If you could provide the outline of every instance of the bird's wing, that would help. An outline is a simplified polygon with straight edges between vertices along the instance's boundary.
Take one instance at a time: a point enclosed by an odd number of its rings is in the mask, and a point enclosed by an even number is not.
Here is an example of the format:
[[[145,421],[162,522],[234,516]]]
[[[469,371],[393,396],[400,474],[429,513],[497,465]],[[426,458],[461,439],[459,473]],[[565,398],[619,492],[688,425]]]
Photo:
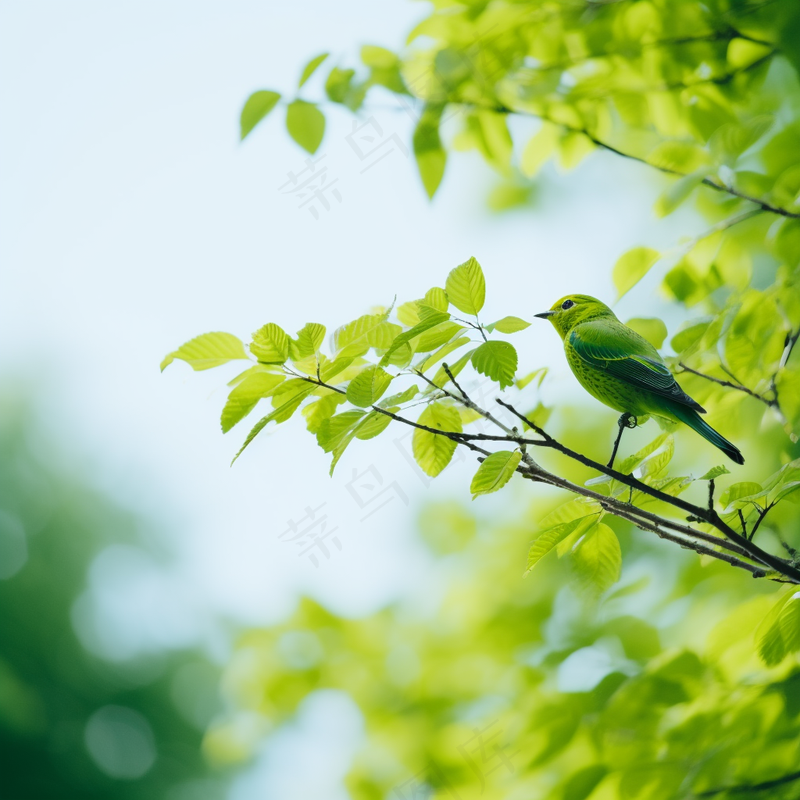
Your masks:
[[[630,385],[653,393],[704,413],[704,409],[682,390],[654,347],[636,332],[616,321],[599,320],[580,324],[571,331],[567,339],[577,355],[588,364]]]

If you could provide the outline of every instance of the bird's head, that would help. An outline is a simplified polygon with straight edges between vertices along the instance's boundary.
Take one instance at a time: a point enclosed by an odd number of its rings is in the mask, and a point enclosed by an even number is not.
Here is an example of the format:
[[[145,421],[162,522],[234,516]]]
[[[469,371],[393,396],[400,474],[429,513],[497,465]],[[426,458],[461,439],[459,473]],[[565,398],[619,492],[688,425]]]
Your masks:
[[[556,302],[549,310],[535,315],[536,317],[549,320],[554,326],[562,338],[566,337],[575,325],[592,320],[602,318],[615,318],[613,311],[603,303],[595,298],[587,295],[574,294],[563,297]]]

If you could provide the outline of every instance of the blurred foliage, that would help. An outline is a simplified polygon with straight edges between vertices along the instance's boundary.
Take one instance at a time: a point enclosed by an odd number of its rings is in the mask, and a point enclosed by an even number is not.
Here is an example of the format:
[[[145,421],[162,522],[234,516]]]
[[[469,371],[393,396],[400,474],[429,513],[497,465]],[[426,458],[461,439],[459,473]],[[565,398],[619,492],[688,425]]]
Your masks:
[[[220,760],[236,762],[252,755],[262,735],[291,719],[302,699],[320,688],[340,688],[352,696],[365,718],[367,735],[347,781],[354,798],[552,797],[558,800],[679,800],[693,797],[794,798],[800,790],[800,599],[794,589],[752,580],[709,557],[682,552],[579,500],[528,485],[524,501],[508,505],[506,522],[477,518],[454,503],[426,510],[419,524],[438,564],[427,613],[400,605],[361,620],[341,619],[306,599],[284,625],[243,635],[224,681],[230,712],[209,729],[205,747]],[[703,443],[667,432],[624,461],[619,470],[674,497],[683,492],[704,506],[711,479],[720,485],[711,512],[797,569],[800,373],[795,345],[800,335],[800,6],[793,0],[620,0],[616,2],[434,1],[399,53],[367,45],[352,68],[320,55],[307,64],[300,82],[304,96],[287,99],[287,132],[310,153],[321,145],[326,103],[367,114],[372,98],[388,94],[417,113],[412,143],[422,184],[431,198],[442,182],[453,150],[475,150],[503,179],[490,204],[498,211],[524,202],[540,169],[549,161],[570,170],[596,151],[641,163],[642,174],[661,175],[665,185],[654,210],[661,217],[690,204],[708,221],[708,230],[663,252],[639,245],[622,254],[611,275],[620,297],[658,268],[664,293],[684,310],[687,323],[669,332],[661,321],[639,317],[631,324],[659,347],[668,342],[670,366],[724,434],[742,445],[748,464],[733,475],[709,462]],[[245,446],[268,424],[285,422],[300,408],[310,431],[335,462],[353,439],[369,439],[396,423],[388,417],[421,405],[413,455],[430,476],[446,469],[462,431],[481,415],[448,397],[445,359],[465,384],[483,375],[499,391],[511,386],[534,421],[599,462],[606,460],[607,418],[543,406],[537,391],[545,371],[519,376],[517,350],[503,337],[524,329],[526,322],[511,316],[485,326],[479,318],[487,290],[480,266],[471,258],[418,300],[379,309],[337,328],[324,355],[325,327],[311,322],[293,338],[273,322],[257,330],[248,348],[255,363],[235,379],[221,419],[226,432],[265,399],[273,408],[248,435]],[[672,507],[558,453],[542,454],[555,474],[640,510],[675,513]],[[248,355],[244,343],[227,333],[201,335],[170,355],[200,370]],[[488,457],[471,484],[473,495],[523,488],[511,474],[525,470],[517,449]],[[285,99],[263,90],[253,95],[242,113],[242,138]],[[325,98],[310,99],[316,81],[305,82],[322,65]],[[532,537],[527,567],[543,562],[523,583],[518,576]],[[423,383],[401,389],[394,381],[413,372]],[[712,533],[707,517],[693,520],[701,533]]]
[[[44,443],[37,423],[21,398],[12,395],[7,384],[0,398],[0,626],[0,736],[2,797],[11,800],[67,800],[97,798],[189,800],[222,798],[225,786],[211,774],[199,748],[204,727],[214,712],[218,671],[198,652],[153,653],[125,661],[109,662],[88,652],[72,630],[80,596],[86,591],[89,567],[100,551],[113,544],[138,545],[142,521],[81,481],[80,475],[54,467],[49,461],[59,444]]]

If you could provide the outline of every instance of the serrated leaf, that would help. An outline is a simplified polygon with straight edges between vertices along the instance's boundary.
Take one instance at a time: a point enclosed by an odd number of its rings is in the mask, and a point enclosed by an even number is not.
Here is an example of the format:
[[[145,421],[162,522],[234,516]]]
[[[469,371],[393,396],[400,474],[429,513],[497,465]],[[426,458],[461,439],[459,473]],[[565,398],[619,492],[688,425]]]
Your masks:
[[[538,562],[562,541],[572,534],[580,530],[585,531],[589,527],[598,524],[596,514],[590,514],[557,524],[543,530],[538,534],[529,551],[526,568],[526,574],[530,572]]]
[[[709,481],[717,478],[725,474],[730,474],[730,470],[723,465],[719,465],[712,468],[697,480]]]
[[[789,598],[780,613],[778,622],[785,647],[788,653],[797,652],[800,648],[800,596],[796,593]]]
[[[380,366],[384,366],[390,363],[390,356],[401,347],[423,333],[429,330],[439,324],[448,320],[450,315],[444,312],[433,311],[427,318],[423,319],[415,326],[397,336],[380,361]]]
[[[622,559],[619,542],[613,530],[601,521],[591,529],[587,532],[574,553],[574,564],[579,577],[585,589],[593,593],[600,594],[604,592],[620,579]]]
[[[251,412],[260,399],[270,396],[285,379],[284,375],[263,372],[251,374],[231,391],[221,414],[221,425],[223,433],[227,433],[232,427]]]
[[[441,473],[451,460],[457,445],[456,441],[444,435],[415,428],[412,441],[412,449],[415,460],[427,475],[434,477]],[[435,401],[424,409],[418,420],[419,424],[444,432],[462,433],[462,425],[457,409]]]
[[[321,347],[325,336],[326,330],[325,326],[318,323],[307,323],[297,332],[297,339],[289,339],[289,356],[292,361],[299,361],[305,358],[315,355]]]
[[[449,305],[449,301],[445,290],[439,287],[433,287],[426,293],[422,301],[426,305],[438,311],[443,312],[448,311]]]
[[[325,130],[325,118],[323,114],[314,104],[299,99],[294,101],[287,107],[286,124],[287,130],[293,140],[311,154],[316,152],[323,138]]]
[[[337,351],[337,357],[358,356],[365,354],[372,347],[381,350],[389,348],[394,340],[403,330],[400,326],[387,321],[387,313],[364,315],[349,323],[338,328],[334,334],[334,344]]]
[[[317,431],[316,438],[319,445],[325,452],[331,452],[340,444],[342,440],[365,416],[366,412],[358,410],[344,412],[324,420]]]
[[[636,247],[622,255],[614,267],[612,273],[613,282],[618,292],[618,299],[624,295],[643,278],[660,257],[659,252],[647,247]]]
[[[255,126],[269,114],[281,98],[279,93],[272,91],[263,90],[252,93],[246,101],[241,113],[240,120],[240,139],[244,140],[247,135],[253,130]]]
[[[661,447],[670,435],[669,433],[662,433],[657,437],[634,454],[623,460],[617,467],[617,471],[623,474],[628,474],[651,454]]]
[[[660,474],[668,466],[674,455],[674,438],[670,434],[666,438],[662,447],[642,461],[635,471],[640,480],[654,477]]]
[[[486,326],[487,331],[491,332],[495,330],[505,334],[511,334],[525,329],[532,324],[515,316],[507,316],[499,320]]]
[[[472,354],[472,364],[476,371],[499,383],[501,390],[513,384],[517,366],[517,354],[515,349],[510,343],[501,341],[488,341],[480,345]]]
[[[472,480],[470,490],[474,499],[480,495],[496,492],[505,486],[511,478],[519,465],[521,457],[521,451],[498,451],[490,455],[482,462]]]
[[[252,341],[250,345],[251,353],[260,361],[265,363],[282,364],[287,360],[289,353],[289,337],[284,330],[274,323],[268,323],[252,334]]]
[[[160,366],[161,372],[176,359],[184,360],[196,371],[208,369],[227,363],[232,360],[244,359],[248,358],[242,342],[239,338],[231,334],[222,332],[212,332],[195,337],[165,357]]]
[[[305,66],[301,74],[301,77],[298,84],[298,88],[301,88],[313,74],[316,70],[328,57],[329,53],[325,52],[311,59]]]
[[[473,256],[470,259],[452,270],[448,275],[445,288],[450,301],[458,310],[471,315],[477,315],[483,307],[485,300],[485,279],[481,266]]]
[[[389,386],[394,377],[379,366],[372,365],[367,367],[351,381],[347,389],[347,400],[354,405],[361,407],[367,407],[377,402]]]

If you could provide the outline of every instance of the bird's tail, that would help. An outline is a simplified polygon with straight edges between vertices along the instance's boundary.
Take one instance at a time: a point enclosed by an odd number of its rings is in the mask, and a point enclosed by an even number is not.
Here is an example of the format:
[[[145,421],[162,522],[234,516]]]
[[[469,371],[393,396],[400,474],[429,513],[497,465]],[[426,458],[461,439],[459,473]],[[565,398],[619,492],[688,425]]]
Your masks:
[[[705,422],[695,410],[684,406],[671,408],[674,415],[723,452],[736,463],[741,465],[745,462],[741,451]]]

